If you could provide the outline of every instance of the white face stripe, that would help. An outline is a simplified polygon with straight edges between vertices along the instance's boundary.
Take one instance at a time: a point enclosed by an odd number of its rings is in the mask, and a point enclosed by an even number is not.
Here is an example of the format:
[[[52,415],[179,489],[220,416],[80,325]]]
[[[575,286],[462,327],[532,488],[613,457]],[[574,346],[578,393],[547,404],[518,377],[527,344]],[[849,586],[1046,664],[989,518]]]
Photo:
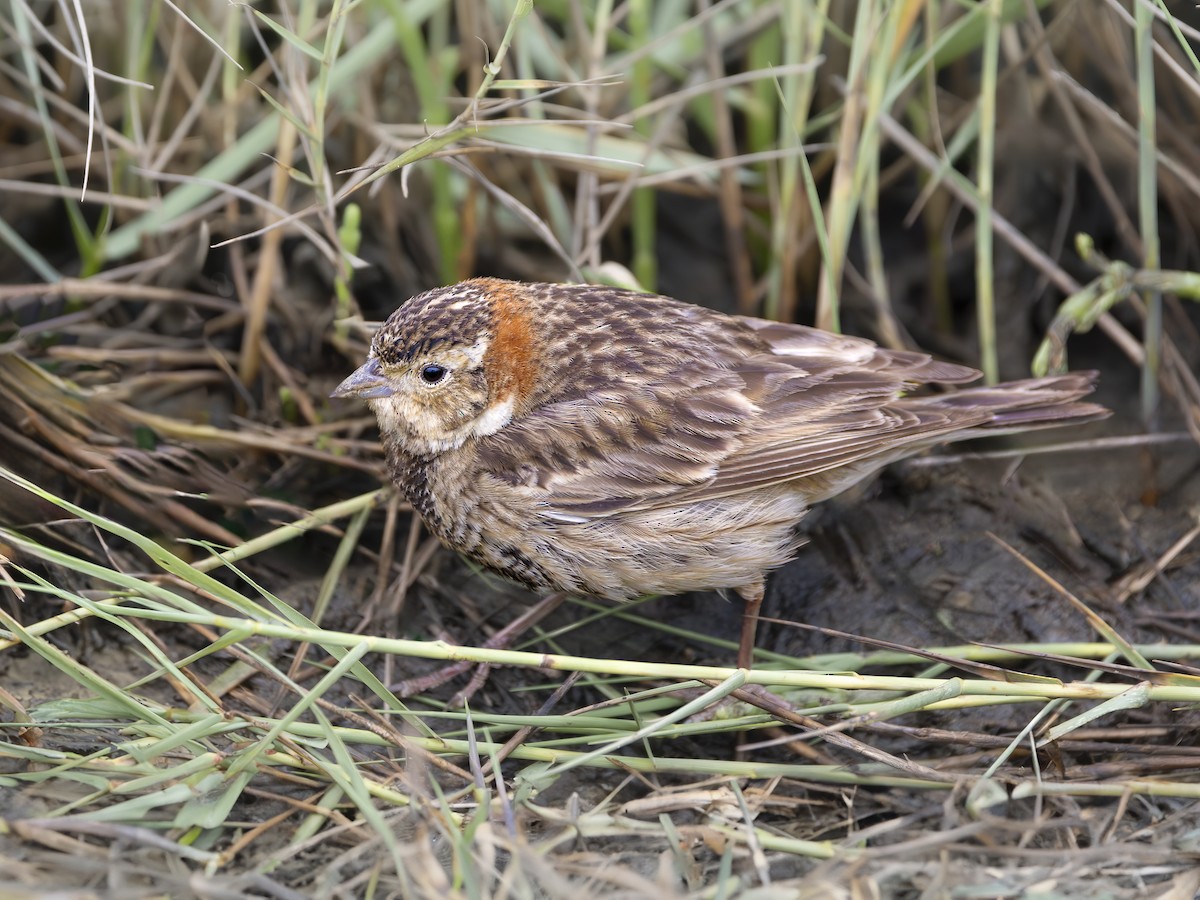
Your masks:
[[[495,433],[509,423],[512,419],[515,402],[515,397],[511,395],[504,400],[492,405],[479,417],[471,425],[471,435],[475,437],[484,437]]]

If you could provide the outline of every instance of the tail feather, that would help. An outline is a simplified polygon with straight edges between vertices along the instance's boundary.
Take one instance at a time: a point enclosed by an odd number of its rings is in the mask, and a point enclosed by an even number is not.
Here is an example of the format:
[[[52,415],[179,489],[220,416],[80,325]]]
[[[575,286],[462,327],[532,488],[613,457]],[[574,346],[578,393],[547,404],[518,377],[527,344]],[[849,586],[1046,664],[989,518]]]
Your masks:
[[[924,409],[952,413],[956,410],[987,411],[992,418],[951,436],[952,441],[988,434],[998,434],[1098,420],[1111,416],[1111,411],[1101,405],[1079,400],[1094,390],[1098,373],[1094,371],[1082,371],[1059,375],[1015,381],[986,387],[967,388],[944,394],[912,400]]]

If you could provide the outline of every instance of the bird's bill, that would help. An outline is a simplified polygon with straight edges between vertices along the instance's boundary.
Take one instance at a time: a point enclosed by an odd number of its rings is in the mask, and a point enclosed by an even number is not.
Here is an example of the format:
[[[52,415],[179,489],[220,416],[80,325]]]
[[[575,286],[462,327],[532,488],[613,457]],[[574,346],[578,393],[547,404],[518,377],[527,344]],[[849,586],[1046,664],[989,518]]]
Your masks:
[[[331,397],[356,397],[363,400],[378,399],[389,397],[395,392],[382,372],[378,359],[372,358],[348,377],[332,392]]]

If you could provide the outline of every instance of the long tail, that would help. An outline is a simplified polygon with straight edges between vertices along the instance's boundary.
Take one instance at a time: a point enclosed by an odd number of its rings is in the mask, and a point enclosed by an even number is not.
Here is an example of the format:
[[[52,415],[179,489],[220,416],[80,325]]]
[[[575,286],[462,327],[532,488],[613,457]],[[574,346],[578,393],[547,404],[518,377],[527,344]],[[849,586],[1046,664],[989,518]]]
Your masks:
[[[832,450],[825,466],[808,474],[806,485],[810,505],[829,498],[888,464],[933,446],[974,438],[1023,432],[1102,419],[1112,414],[1104,406],[1080,400],[1094,389],[1097,373],[1086,371],[1012,382],[986,387],[962,388],[942,394],[901,397],[890,406],[898,412],[911,417],[900,432],[883,433],[876,441],[842,447],[841,453]]]
[[[1060,375],[1010,382],[987,387],[965,388],[939,395],[910,399],[910,403],[925,409],[951,412],[956,409],[991,412],[991,419],[943,438],[955,441],[988,434],[993,435],[1059,426],[1070,423],[1078,424],[1108,417],[1112,411],[1097,404],[1079,400],[1094,390],[1098,373],[1094,371],[1080,371]]]

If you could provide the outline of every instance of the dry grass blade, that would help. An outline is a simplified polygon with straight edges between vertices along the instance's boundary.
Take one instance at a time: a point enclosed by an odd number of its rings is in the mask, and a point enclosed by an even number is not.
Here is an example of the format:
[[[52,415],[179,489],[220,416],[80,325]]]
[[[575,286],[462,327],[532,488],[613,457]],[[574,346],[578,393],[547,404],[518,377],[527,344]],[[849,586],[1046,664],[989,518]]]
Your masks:
[[[1122,653],[1131,664],[1148,672],[1155,672],[1154,667],[1140,652],[1101,617],[1043,570],[1007,543],[994,535],[993,540],[1015,557],[1062,596],[1080,613],[1085,617],[1091,627],[1102,637],[1121,649]]]

